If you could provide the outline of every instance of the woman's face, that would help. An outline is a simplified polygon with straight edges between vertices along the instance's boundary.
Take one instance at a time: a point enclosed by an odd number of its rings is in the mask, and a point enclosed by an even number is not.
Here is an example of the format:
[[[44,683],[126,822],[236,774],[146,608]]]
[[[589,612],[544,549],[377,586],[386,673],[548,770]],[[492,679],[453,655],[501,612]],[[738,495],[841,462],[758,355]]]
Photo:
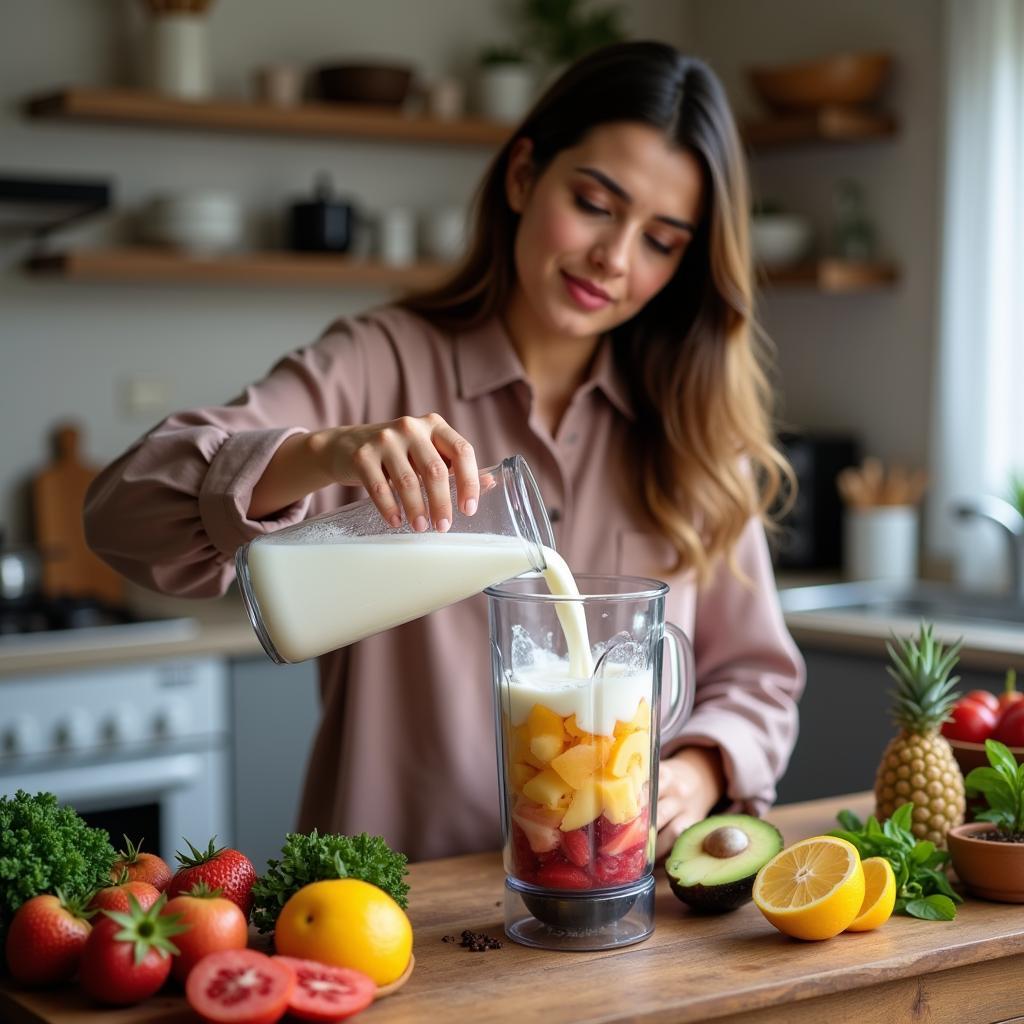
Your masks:
[[[669,145],[658,131],[640,123],[616,123],[593,128],[578,145],[560,152],[538,177],[532,166],[530,140],[520,140],[512,152],[506,180],[506,192],[511,208],[520,215],[515,242],[517,281],[512,301],[518,314],[525,314],[540,333],[571,338],[592,338],[630,319],[671,279],[696,230],[702,207],[702,174],[696,157]]]

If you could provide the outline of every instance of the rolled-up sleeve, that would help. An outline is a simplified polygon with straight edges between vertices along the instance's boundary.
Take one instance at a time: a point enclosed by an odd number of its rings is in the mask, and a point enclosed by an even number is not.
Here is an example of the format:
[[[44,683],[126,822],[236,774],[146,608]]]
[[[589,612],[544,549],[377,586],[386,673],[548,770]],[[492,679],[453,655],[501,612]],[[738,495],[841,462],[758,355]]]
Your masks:
[[[273,517],[255,521],[247,516],[253,490],[280,444],[293,434],[364,421],[367,374],[365,348],[367,329],[351,321],[340,321],[315,344],[291,353],[232,403],[172,415],[140,439],[98,476],[87,493],[84,514],[86,537],[91,548],[119,572],[135,582],[166,594],[197,597],[216,596],[224,592],[234,577],[233,554],[238,547],[254,537],[299,520],[308,513],[309,496],[281,510]]]
[[[775,784],[784,772],[796,740],[798,728],[797,704],[805,683],[804,662],[785,625],[779,603],[764,530],[759,520],[750,520],[734,550],[736,566],[749,582],[739,579],[721,559],[709,583],[698,591],[694,630],[696,693],[693,713],[680,733],[666,744],[666,756],[685,746],[716,746],[721,752],[727,783],[726,799],[731,809],[761,815],[776,800]]]

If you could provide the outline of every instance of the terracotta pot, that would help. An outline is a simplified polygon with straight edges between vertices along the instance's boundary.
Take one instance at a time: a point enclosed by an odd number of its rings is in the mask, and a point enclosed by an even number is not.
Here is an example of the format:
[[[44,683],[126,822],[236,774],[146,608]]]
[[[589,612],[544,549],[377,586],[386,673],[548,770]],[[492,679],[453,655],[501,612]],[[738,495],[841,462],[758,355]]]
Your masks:
[[[977,767],[988,767],[989,763],[984,744],[947,739],[961,770],[962,775],[966,778],[970,771]],[[966,797],[965,822],[973,822],[976,814],[987,806],[982,796]],[[1008,748],[1019,764],[1024,764],[1024,747],[1012,747]]]
[[[1006,843],[975,838],[978,834],[990,831],[995,827],[990,822],[974,822],[954,827],[947,834],[947,844],[956,873],[972,895],[985,899],[1002,902],[1024,903],[1024,843]]]

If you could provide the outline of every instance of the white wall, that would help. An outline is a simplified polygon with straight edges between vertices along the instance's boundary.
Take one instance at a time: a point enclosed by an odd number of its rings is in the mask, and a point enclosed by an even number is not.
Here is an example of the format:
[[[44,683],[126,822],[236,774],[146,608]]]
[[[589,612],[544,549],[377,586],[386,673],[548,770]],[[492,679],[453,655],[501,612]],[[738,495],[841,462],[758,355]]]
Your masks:
[[[822,231],[831,221],[833,187],[842,176],[863,182],[884,253],[900,266],[903,278],[895,289],[842,297],[777,289],[767,295],[761,310],[763,322],[778,348],[787,421],[800,427],[856,432],[870,450],[886,458],[926,463],[938,263],[942,68],[941,5],[935,0],[846,0],[825,4],[817,0],[696,0],[693,26],[700,52],[722,76],[737,111],[754,115],[763,112],[746,79],[748,66],[780,64],[831,53],[881,51],[894,55],[896,67],[887,92],[887,104],[901,124],[896,138],[862,145],[810,146],[754,154],[751,164],[758,197],[779,199],[790,209],[809,214]]]
[[[0,246],[0,516],[14,537],[27,537],[26,481],[49,457],[45,437],[53,422],[69,416],[83,423],[88,457],[98,464],[114,456],[166,411],[229,398],[286,350],[313,338],[331,318],[388,298],[382,293],[314,289],[86,284],[28,278],[17,269],[26,247],[8,241]],[[338,188],[372,209],[398,203],[419,208],[465,201],[489,158],[485,149],[236,136],[29,121],[18,112],[21,99],[66,84],[130,84],[140,50],[138,0],[16,0],[4,4],[4,30],[0,40],[0,172],[105,176],[113,180],[118,208],[130,211],[156,191],[172,187],[214,187],[238,191],[253,210],[256,235],[269,226],[292,199],[307,191],[317,170],[330,170]],[[507,36],[506,0],[214,0],[210,26],[218,93],[245,96],[251,68],[280,59],[310,64],[361,56],[392,57],[412,61],[425,76],[466,69],[481,46]],[[687,5],[667,0],[630,0],[625,19],[629,32],[682,44],[690,37]],[[144,416],[130,414],[122,398],[127,380],[154,377],[167,390],[166,409]],[[66,233],[67,241],[94,240],[117,232],[117,218]]]

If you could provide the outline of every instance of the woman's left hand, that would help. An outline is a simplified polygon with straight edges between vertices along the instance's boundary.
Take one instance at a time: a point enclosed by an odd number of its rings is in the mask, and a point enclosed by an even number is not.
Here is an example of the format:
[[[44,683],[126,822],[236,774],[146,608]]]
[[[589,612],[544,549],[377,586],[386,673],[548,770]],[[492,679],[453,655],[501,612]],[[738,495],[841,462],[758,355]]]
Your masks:
[[[675,840],[683,830],[707,816],[724,792],[725,779],[721,756],[717,748],[689,747],[660,762],[658,787],[656,859],[660,859],[669,852]]]

